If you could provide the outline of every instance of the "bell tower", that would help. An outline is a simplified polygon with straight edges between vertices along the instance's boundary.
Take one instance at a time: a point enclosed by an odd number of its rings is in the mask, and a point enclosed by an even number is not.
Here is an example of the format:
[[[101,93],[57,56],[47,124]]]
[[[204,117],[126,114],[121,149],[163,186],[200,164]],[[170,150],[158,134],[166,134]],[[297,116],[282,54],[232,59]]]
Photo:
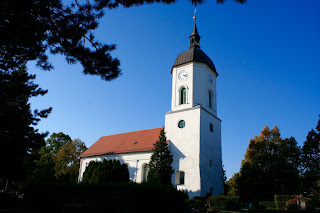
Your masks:
[[[192,32],[189,38],[190,42],[189,50],[183,52],[179,54],[171,70],[172,78],[172,97],[171,110],[165,114],[165,130],[167,138],[170,142],[170,150],[174,157],[173,165],[174,173],[172,178],[172,182],[179,190],[187,190],[190,197],[199,196],[206,196],[206,192],[215,195],[223,192],[222,158],[221,149],[221,121],[217,116],[216,81],[218,74],[212,61],[200,48],[200,36],[197,29],[196,22],[196,18],[194,15],[194,24]]]

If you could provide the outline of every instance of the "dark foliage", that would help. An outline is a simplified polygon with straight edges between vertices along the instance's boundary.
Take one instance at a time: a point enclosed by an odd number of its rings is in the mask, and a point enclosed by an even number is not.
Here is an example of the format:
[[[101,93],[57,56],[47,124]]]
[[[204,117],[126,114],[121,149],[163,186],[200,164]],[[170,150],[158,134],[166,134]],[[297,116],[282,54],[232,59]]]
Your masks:
[[[290,199],[291,199],[291,196],[289,195],[274,195],[274,201],[276,204],[276,208],[279,210],[284,210],[286,206],[286,202]]]
[[[25,65],[20,65],[18,68],[9,73],[0,70],[0,140],[1,144],[0,165],[0,178],[5,180],[16,181],[22,180],[26,181],[26,177],[30,175],[35,167],[34,161],[40,157],[39,154],[40,148],[45,145],[44,138],[46,134],[41,134],[34,126],[39,122],[40,118],[46,118],[52,109],[38,110],[31,111],[29,100],[31,97],[35,97],[39,95],[44,95],[48,92],[40,88],[32,81],[36,77],[33,75],[28,75]]]
[[[238,180],[240,198],[246,203],[250,201],[256,200],[256,202],[269,200],[268,198],[272,199],[275,194],[295,194],[299,189],[299,177],[300,157],[300,148],[294,138],[290,138],[282,139],[280,136],[279,130],[276,126],[271,130],[266,126],[259,135],[250,140],[249,146],[246,153],[244,161],[242,163]]]
[[[0,192],[0,209],[11,208],[15,208],[16,206],[16,198],[10,194],[5,192]]]
[[[70,136],[61,132],[59,133],[53,133],[46,141],[46,142],[45,146],[41,147],[40,154],[40,159],[36,161],[37,166],[32,176],[33,180],[33,182],[38,183],[53,183],[58,181],[55,177],[55,164],[53,156],[57,153],[66,142],[71,140]]]
[[[150,169],[148,173],[147,181],[152,182],[158,182],[164,184],[171,184],[171,177],[174,171],[171,165],[173,160],[173,156],[170,153],[170,152],[167,141],[164,131],[164,129],[163,128],[160,132],[159,140],[154,144],[153,154],[152,155],[149,163],[149,167]]]
[[[207,203],[209,207],[209,209],[216,211],[214,212],[229,211],[235,211],[240,210],[241,205],[239,197],[233,196],[219,195],[215,195],[217,196],[212,196],[208,198]]]
[[[302,211],[294,210],[284,210],[268,209],[256,209],[250,208],[252,209],[248,209],[248,213],[299,213]],[[317,211],[316,210],[310,211],[307,210],[302,212],[307,213],[317,213]]]
[[[186,198],[184,193],[176,190],[173,186],[169,185],[141,183],[143,184],[129,183],[109,183],[107,184],[79,184],[57,185],[30,185],[25,191],[25,196],[23,209],[25,210],[43,212],[107,212],[122,213],[137,212],[146,213],[153,212],[158,213],[169,212],[184,213],[185,209],[185,200]]]
[[[82,182],[86,184],[108,183],[109,182],[128,182],[129,180],[129,172],[127,164],[121,164],[119,160],[110,160],[104,159],[104,161],[102,162],[97,162],[91,161],[85,171],[83,175],[83,179]]]
[[[189,212],[191,213],[195,212],[202,213],[207,213],[207,199],[206,197],[202,197],[196,196],[192,199],[187,199],[186,202],[186,212],[189,213]]]
[[[48,52],[55,54],[63,54],[70,65],[79,61],[83,67],[83,74],[98,75],[104,80],[109,81],[118,77],[121,73],[119,67],[120,61],[109,54],[117,47],[113,44],[103,44],[97,40],[92,32],[98,27],[98,21],[104,14],[104,8],[114,9],[120,6],[129,7],[158,2],[168,4],[176,2],[176,0],[107,0],[84,1],[81,5],[77,0],[69,4],[65,4],[60,0],[26,0],[22,1],[14,0],[2,0],[0,3],[0,70],[12,71],[16,69],[19,65],[31,60],[37,60],[37,65],[46,70],[50,70],[54,67],[48,60]],[[205,2],[204,0],[189,0],[195,5]],[[233,0],[244,4],[245,0]],[[218,3],[223,3],[225,0],[217,0]]]
[[[304,191],[308,192],[309,193],[313,191],[320,191],[320,117],[319,115],[319,120],[315,130],[313,129],[309,132],[302,148],[302,155],[303,175],[303,185]]]
[[[275,202],[267,201],[261,201],[260,203],[259,201],[259,206],[263,207],[265,209],[276,209],[276,203]]]

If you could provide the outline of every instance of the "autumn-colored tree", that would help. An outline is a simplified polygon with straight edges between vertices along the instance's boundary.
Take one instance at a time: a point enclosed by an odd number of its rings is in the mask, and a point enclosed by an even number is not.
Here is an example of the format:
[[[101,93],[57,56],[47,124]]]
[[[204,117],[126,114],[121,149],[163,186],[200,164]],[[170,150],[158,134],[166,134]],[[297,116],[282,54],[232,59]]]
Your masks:
[[[239,179],[239,193],[242,200],[246,202],[251,201],[256,197],[272,198],[276,194],[295,194],[299,188],[299,177],[300,157],[301,152],[294,137],[282,139],[278,128],[276,125],[271,131],[266,125],[259,135],[250,140],[248,148],[245,155],[245,159],[242,162]]]
[[[79,157],[81,153],[87,149],[84,143],[79,139],[72,140],[70,136],[60,132],[58,133],[53,133],[46,141],[46,146],[42,147],[40,152],[41,156],[37,163],[37,167],[34,172],[33,177],[33,182],[76,182],[77,180],[78,173],[80,161]]]
[[[77,180],[80,164],[80,154],[82,154],[87,148],[84,143],[80,139],[76,139],[74,140],[68,141],[64,144],[61,147],[53,157],[53,158],[55,165],[54,170],[55,168],[55,176],[59,181],[64,182],[76,182]]]
[[[53,157],[61,148],[66,142],[71,141],[71,137],[61,132],[58,133],[55,133],[51,134],[49,138],[46,141],[46,142],[45,146],[41,147],[40,154],[40,158],[37,162],[36,160],[37,165],[36,170],[35,168],[32,178],[34,183],[35,182],[56,182],[57,180],[55,176],[55,163]]]

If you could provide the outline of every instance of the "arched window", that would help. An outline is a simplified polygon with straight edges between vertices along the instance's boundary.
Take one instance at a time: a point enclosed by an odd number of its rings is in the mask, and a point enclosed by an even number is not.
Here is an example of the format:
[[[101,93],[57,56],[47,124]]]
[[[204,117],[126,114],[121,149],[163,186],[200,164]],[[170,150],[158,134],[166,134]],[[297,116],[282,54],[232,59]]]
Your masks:
[[[147,181],[148,171],[149,173],[149,168],[148,164],[144,164],[142,168],[142,181]]]
[[[187,100],[186,99],[187,93],[187,89],[184,87],[183,86],[180,90],[180,104],[186,104]]]
[[[209,101],[209,107],[212,108],[212,104],[213,94],[211,90],[208,91]]]
[[[185,172],[183,171],[178,171],[177,173],[176,171],[175,181],[176,185],[184,185],[185,183]]]

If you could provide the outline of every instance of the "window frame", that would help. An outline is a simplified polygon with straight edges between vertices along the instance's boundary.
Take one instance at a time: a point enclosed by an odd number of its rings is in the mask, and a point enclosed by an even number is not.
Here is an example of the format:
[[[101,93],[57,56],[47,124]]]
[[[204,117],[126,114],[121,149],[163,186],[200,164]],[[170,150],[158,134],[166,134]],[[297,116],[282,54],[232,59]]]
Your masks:
[[[179,90],[179,105],[186,104],[187,104],[187,88],[186,86],[182,86]]]
[[[208,96],[209,100],[208,98],[209,104],[209,106],[208,104],[209,108],[213,109],[213,93],[211,89],[209,90],[208,91]]]

